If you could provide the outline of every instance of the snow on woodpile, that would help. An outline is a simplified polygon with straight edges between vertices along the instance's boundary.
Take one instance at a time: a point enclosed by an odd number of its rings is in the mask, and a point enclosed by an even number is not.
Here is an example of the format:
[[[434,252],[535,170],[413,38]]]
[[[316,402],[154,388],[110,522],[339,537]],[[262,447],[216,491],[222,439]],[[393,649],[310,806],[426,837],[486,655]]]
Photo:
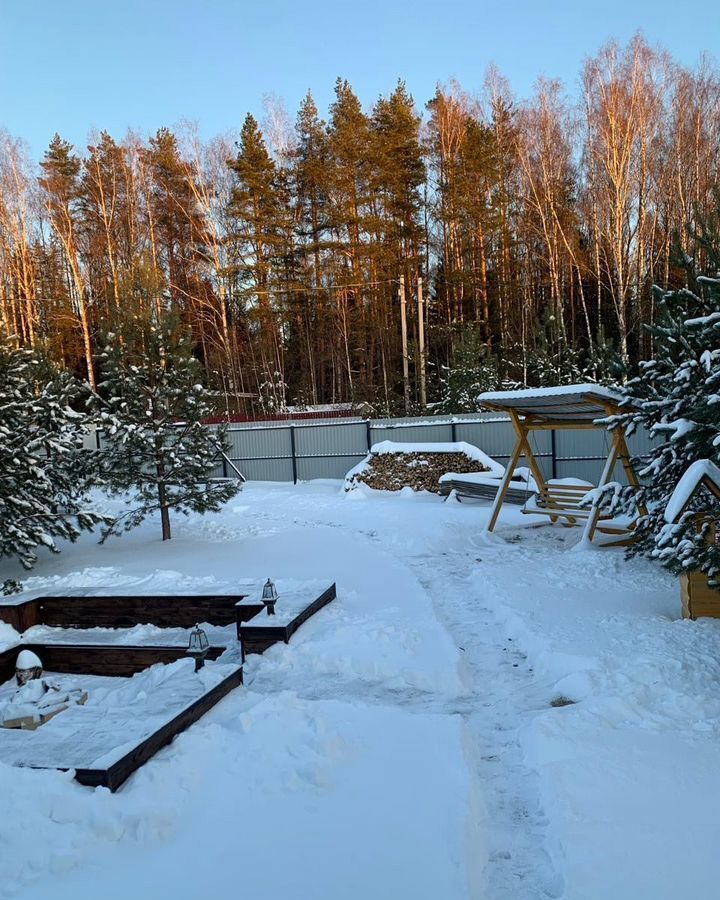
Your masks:
[[[504,471],[503,467],[476,447],[466,442],[400,443],[386,441],[374,445],[367,457],[347,474],[345,481],[345,490],[350,491],[363,484],[377,490],[398,491],[406,487],[419,491],[440,492],[440,479],[446,472],[469,473],[485,473],[501,477]]]

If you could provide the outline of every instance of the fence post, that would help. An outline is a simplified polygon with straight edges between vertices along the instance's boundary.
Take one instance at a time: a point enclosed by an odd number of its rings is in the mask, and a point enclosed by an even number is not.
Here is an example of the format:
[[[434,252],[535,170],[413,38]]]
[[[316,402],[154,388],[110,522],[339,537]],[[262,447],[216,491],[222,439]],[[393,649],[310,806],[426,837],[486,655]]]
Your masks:
[[[369,453],[372,446],[371,421],[369,418],[366,421],[366,437],[367,449]]]
[[[551,429],[551,466],[552,478],[555,479],[557,478],[557,464],[556,441],[556,433],[555,429]]]
[[[293,483],[297,485],[297,460],[296,453],[295,430],[295,426],[290,424],[290,433],[291,449],[292,461]]]
[[[222,462],[223,478],[227,478],[228,477],[227,472],[227,465],[226,456],[224,451],[222,451],[221,454]]]
[[[451,440],[454,444],[457,440],[457,429],[455,420],[453,419],[451,423]]]

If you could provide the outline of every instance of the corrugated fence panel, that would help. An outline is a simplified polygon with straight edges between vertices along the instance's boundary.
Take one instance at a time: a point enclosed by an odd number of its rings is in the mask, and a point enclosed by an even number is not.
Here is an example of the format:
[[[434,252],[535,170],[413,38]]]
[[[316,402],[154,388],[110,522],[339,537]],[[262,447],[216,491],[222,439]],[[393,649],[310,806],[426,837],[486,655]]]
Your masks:
[[[310,480],[320,478],[343,478],[347,472],[367,455],[367,424],[363,421],[355,423],[337,423],[296,427],[295,432],[295,439],[297,475],[298,480]]]
[[[372,425],[387,427],[395,425],[404,426],[412,426],[424,424],[435,425],[445,422],[449,423],[453,417],[448,415],[441,415],[435,416],[427,414],[423,416],[389,417],[378,418],[370,420]],[[478,414],[467,414],[477,418]]]
[[[561,430],[556,432],[556,454],[558,459],[606,458],[609,452],[611,443],[611,437],[607,432],[588,429],[578,429],[576,430]]]
[[[320,456],[354,456],[359,454],[366,455],[367,451],[367,428],[365,422],[360,423],[340,424],[300,427],[295,428],[295,441],[296,453],[298,457]]]
[[[239,461],[235,463],[248,481],[272,481],[293,482],[293,467],[291,458],[286,459],[256,459]]]
[[[556,469],[558,478],[571,477],[581,478],[596,485],[599,481],[606,459],[611,447],[611,435],[605,431],[586,429],[556,431]],[[612,479],[626,484],[626,480],[622,467],[618,462]]]
[[[292,450],[291,443],[290,428],[281,428],[259,429],[255,428],[247,429],[234,428],[227,431],[227,441],[229,445],[228,456],[234,461],[261,457],[266,458],[281,458],[291,456]]]
[[[511,454],[514,441],[514,432],[509,421],[495,420],[491,422],[468,422],[456,421],[455,426],[455,433],[458,441],[464,441],[477,447],[490,456],[507,457]]]
[[[515,436],[510,422],[496,415],[468,414],[454,417],[418,417],[403,419],[359,420],[328,420],[312,424],[298,422],[292,427],[284,423],[237,425],[228,430],[229,456],[248,479],[288,481],[321,478],[340,478],[367,454],[368,434],[372,444],[387,440],[402,443],[424,443],[464,441],[476,446],[503,464],[507,462],[514,446]],[[555,474],[559,477],[576,477],[597,483],[610,446],[610,436],[599,430],[555,431]],[[531,432],[530,442],[545,476],[552,477],[553,436],[549,431]],[[627,440],[633,456],[646,454],[652,444],[648,434],[642,431]],[[625,480],[619,465],[615,473],[615,479]],[[223,475],[222,467],[218,466],[214,474]],[[296,466],[293,466],[293,436]]]
[[[290,429],[286,427],[252,428],[233,428],[227,430],[227,442],[229,446],[228,456],[248,480],[285,481],[293,481],[292,451]]]
[[[566,460],[558,459],[556,463],[556,478],[576,478],[584,480],[594,484],[598,483],[602,471],[603,461],[580,459]],[[615,480],[624,480],[621,467],[617,467],[615,475]]]
[[[383,441],[389,441],[400,443],[445,442],[452,441],[452,426],[448,421],[440,424],[424,424],[396,426],[371,425],[372,444],[379,443]]]
[[[300,481],[322,478],[342,479],[355,465],[365,458],[366,451],[359,455],[314,458],[310,457],[297,459],[297,476]]]

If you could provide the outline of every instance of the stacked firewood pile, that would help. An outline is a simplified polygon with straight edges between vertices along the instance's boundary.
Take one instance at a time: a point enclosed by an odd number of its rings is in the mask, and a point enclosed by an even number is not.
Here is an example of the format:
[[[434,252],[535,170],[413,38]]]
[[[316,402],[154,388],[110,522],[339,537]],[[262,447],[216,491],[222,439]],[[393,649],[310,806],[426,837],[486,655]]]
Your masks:
[[[370,454],[362,470],[351,474],[346,482],[346,490],[351,490],[361,482],[376,490],[398,491],[405,487],[409,487],[416,491],[423,490],[440,493],[439,477],[448,472],[464,473],[490,471],[482,463],[460,452],[419,452],[413,451],[376,454]]]

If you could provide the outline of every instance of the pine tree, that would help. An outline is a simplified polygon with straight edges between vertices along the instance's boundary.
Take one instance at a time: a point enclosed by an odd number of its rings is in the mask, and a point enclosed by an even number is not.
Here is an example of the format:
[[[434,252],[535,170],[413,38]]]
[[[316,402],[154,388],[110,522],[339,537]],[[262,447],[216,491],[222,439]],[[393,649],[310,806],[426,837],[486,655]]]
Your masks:
[[[275,310],[272,302],[276,261],[281,253],[283,216],[282,199],[276,166],[268,150],[262,133],[254,116],[247,114],[242,128],[237,157],[228,163],[236,178],[228,211],[232,224],[231,244],[232,264],[236,298],[243,300],[249,311],[249,318],[259,336],[259,362],[256,373],[258,384],[269,379],[272,373],[282,369],[280,345]]]
[[[68,287],[78,316],[88,380],[91,386],[95,387],[95,375],[89,298],[80,256],[79,241],[79,210],[81,161],[73,151],[73,146],[56,133],[40,165],[44,175],[38,180],[43,191],[45,208],[50,222],[61,246],[68,273]]]
[[[320,118],[312,95],[309,91],[299,110],[296,125],[297,142],[293,160],[298,251],[303,270],[302,277],[308,288],[308,294],[298,292],[293,299],[291,331],[288,349],[290,358],[298,358],[298,375],[305,369],[305,377],[299,379],[299,394],[306,393],[314,404],[320,396],[324,396],[326,383],[330,381],[332,370],[332,323],[329,299],[324,289],[323,278],[330,237],[328,226],[328,202],[330,165],[328,139],[326,125]]]
[[[93,290],[96,295],[104,297],[107,312],[118,305],[120,281],[117,236],[121,231],[123,204],[123,150],[106,132],[102,132],[97,144],[88,146],[88,156],[84,161],[79,193],[79,205],[82,216],[82,224],[87,236],[88,250],[93,259]]]
[[[434,408],[435,412],[449,414],[468,412],[475,412],[479,410],[477,399],[482,392],[497,389],[500,385],[500,380],[498,362],[488,349],[478,325],[469,325],[462,329],[449,366],[441,366],[438,375],[438,391],[439,399]]]
[[[642,553],[658,559],[673,572],[698,569],[710,574],[720,573],[720,547],[704,545],[705,534],[696,532],[694,512],[687,513],[678,526],[665,526],[664,511],[675,487],[689,465],[697,460],[708,459],[720,464],[720,277],[720,236],[715,225],[705,227],[699,240],[710,263],[710,274],[692,278],[692,260],[685,260],[690,275],[688,288],[657,292],[659,320],[649,329],[654,339],[655,359],[640,363],[640,374],[624,387],[623,394],[636,410],[612,418],[611,426],[623,425],[631,431],[641,425],[665,441],[654,446],[640,473],[645,479],[637,498],[630,489],[614,491],[609,507],[629,511],[637,499],[649,507],[649,514],[641,518],[637,530],[638,540],[631,545],[630,553]]]
[[[386,247],[398,258],[412,261],[420,256],[423,236],[421,217],[422,203],[421,188],[427,175],[419,136],[420,117],[404,84],[401,80],[389,97],[379,99],[374,108],[372,118],[373,163],[372,182],[373,193],[382,200],[382,225]]]
[[[366,313],[372,302],[363,285],[373,279],[368,258],[368,240],[370,205],[370,123],[359,100],[346,80],[338,79],[335,86],[335,101],[331,104],[328,134],[331,165],[329,183],[328,220],[333,243],[333,251],[328,269],[333,283],[337,337],[332,343],[334,396],[355,397],[355,376],[360,364],[365,364],[368,354],[365,349],[356,355],[353,340],[358,346],[358,335],[363,335]]]
[[[187,308],[202,292],[202,285],[205,247],[208,239],[207,224],[192,188],[192,170],[181,156],[176,136],[168,128],[161,128],[149,142],[149,146],[140,153],[149,177],[147,203],[148,224],[154,265],[164,273],[170,295],[176,308]]]
[[[87,418],[75,409],[81,402],[82,387],[70,374],[58,372],[37,352],[12,348],[8,342],[0,342],[0,557],[14,556],[29,570],[37,560],[36,547],[43,546],[55,553],[59,552],[56,537],[74,542],[83,530],[90,530],[103,519],[88,507],[87,492],[92,483],[94,452],[82,448]]]
[[[163,541],[171,538],[170,512],[217,512],[225,502],[237,493],[239,486],[231,482],[214,482],[209,479],[225,440],[223,431],[211,431],[200,423],[211,413],[208,393],[200,382],[200,365],[192,355],[190,334],[170,315],[154,321],[130,321],[124,325],[121,333],[108,335],[106,348],[99,358],[102,380],[95,399],[104,433],[103,476],[107,487],[114,492],[129,491],[129,510],[106,530],[104,538],[139,525],[147,515],[160,511]]]

